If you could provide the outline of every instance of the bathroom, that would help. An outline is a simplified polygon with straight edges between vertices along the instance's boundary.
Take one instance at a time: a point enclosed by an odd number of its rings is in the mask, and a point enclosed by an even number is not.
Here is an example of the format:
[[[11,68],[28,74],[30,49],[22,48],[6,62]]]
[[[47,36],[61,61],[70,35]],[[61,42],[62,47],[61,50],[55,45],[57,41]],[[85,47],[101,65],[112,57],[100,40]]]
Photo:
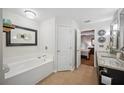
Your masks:
[[[74,24],[71,19],[66,18],[62,17],[55,17],[46,13],[41,13],[46,9],[26,9],[22,8],[16,9],[18,8],[13,9],[5,8],[6,9],[2,9],[3,13],[3,17],[5,24],[3,22],[4,27],[3,36],[3,68],[5,73],[4,77],[5,79],[4,84],[30,84],[36,84],[41,80],[52,74],[57,72],[58,70],[57,64],[56,61],[56,37],[56,32],[55,34],[56,29],[56,25],[63,25],[65,22],[65,28],[67,24],[67,27],[68,25],[70,30],[70,25]],[[6,21],[11,21],[12,26],[16,26],[12,28],[11,27],[11,32],[6,32],[7,25]],[[67,70],[71,70],[74,68],[73,63],[74,59],[70,61],[72,65],[68,67],[67,68],[66,66]],[[72,53],[72,58],[74,58],[74,53]],[[29,80],[23,78],[28,78],[31,77]],[[36,17],[33,20],[32,16]],[[33,15],[29,13],[34,13],[34,15]],[[76,30],[76,27],[72,28]],[[62,68],[59,69],[62,70]],[[73,36],[74,32],[72,35]]]
[[[87,9],[75,9],[77,8],[72,9],[66,8],[68,9],[56,8],[52,9],[52,8],[2,8],[3,28],[2,37],[3,64],[4,78],[1,84],[8,85],[40,85],[44,84],[61,85],[65,84],[68,85],[77,85],[75,84],[87,85],[94,84],[92,85],[113,84],[124,84],[123,80],[118,78],[123,78],[124,68],[123,70],[124,64],[123,54],[124,48],[123,50],[124,44],[124,22],[123,24],[124,16],[124,9],[120,8],[111,8],[102,9],[98,8],[94,9],[91,8]],[[93,67],[85,66],[81,64],[81,31],[88,31],[90,30],[94,30],[94,40],[95,44],[94,47],[94,63]],[[76,77],[80,79],[83,75],[87,77],[87,73],[80,74],[77,73],[80,68],[87,72],[85,68],[94,72],[93,77],[88,77],[89,81],[85,80],[85,79],[80,81],[75,79]],[[89,18],[91,18],[89,23],[83,23]],[[113,82],[113,77],[118,79]],[[97,15],[97,12],[101,12],[101,15]],[[119,73],[120,77],[114,76]],[[56,75],[56,78],[54,79],[53,75]],[[89,82],[91,78],[94,81]],[[66,82],[62,82],[65,78]],[[85,14],[81,13],[84,10]],[[102,14],[102,13],[107,15],[102,16]],[[72,75],[71,72],[75,72]],[[70,78],[70,82],[67,77]],[[108,17],[107,13],[110,14]],[[101,16],[105,18],[100,18]],[[79,75],[79,77],[75,76]]]

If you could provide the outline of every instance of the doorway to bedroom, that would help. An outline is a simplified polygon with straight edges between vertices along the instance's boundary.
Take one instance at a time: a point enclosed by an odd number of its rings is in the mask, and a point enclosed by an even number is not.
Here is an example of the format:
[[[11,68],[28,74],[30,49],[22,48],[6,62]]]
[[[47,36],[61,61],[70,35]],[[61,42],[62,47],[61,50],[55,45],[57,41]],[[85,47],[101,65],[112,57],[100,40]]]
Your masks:
[[[87,30],[89,31],[82,31],[81,34],[81,64],[84,64],[90,66],[94,66],[94,32],[96,31],[92,30]]]

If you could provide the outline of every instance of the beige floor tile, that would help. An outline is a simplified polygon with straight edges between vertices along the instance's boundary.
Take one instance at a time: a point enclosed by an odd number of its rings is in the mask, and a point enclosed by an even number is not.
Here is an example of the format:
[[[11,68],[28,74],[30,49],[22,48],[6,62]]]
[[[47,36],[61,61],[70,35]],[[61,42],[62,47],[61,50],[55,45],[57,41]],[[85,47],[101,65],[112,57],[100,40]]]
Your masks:
[[[78,69],[77,69],[72,72],[71,71],[67,71],[54,73],[53,74],[49,76],[45,79],[39,82],[38,85],[97,85],[98,83],[96,71],[94,67],[93,66],[89,66],[82,64],[81,65]]]

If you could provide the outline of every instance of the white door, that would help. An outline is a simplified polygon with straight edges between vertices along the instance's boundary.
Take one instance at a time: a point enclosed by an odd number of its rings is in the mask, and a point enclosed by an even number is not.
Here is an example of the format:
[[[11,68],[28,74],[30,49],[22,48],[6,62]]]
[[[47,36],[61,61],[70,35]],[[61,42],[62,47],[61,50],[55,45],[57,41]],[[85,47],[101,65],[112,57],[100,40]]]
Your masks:
[[[74,31],[72,31],[71,26],[67,26],[59,25],[58,25],[57,29],[58,27],[57,34],[57,40],[58,38],[57,43],[57,57],[58,67],[58,71],[69,70],[71,70],[73,66],[74,58],[73,60],[74,56]]]
[[[77,48],[76,53],[77,51],[77,55],[76,59],[77,57],[76,61],[78,61],[76,63],[78,64],[76,64],[78,69],[79,65],[80,67],[81,61],[81,50],[80,52],[81,46],[81,34],[79,30],[77,30],[77,40],[76,45],[77,43]]]

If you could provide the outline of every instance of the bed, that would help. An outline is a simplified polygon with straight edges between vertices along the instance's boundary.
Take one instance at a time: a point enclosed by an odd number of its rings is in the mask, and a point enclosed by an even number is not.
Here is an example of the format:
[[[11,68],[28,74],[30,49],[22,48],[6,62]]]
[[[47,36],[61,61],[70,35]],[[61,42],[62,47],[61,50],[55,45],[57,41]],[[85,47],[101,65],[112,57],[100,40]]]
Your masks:
[[[90,53],[90,49],[81,49],[81,56],[86,56],[87,58],[88,59],[89,59]]]

